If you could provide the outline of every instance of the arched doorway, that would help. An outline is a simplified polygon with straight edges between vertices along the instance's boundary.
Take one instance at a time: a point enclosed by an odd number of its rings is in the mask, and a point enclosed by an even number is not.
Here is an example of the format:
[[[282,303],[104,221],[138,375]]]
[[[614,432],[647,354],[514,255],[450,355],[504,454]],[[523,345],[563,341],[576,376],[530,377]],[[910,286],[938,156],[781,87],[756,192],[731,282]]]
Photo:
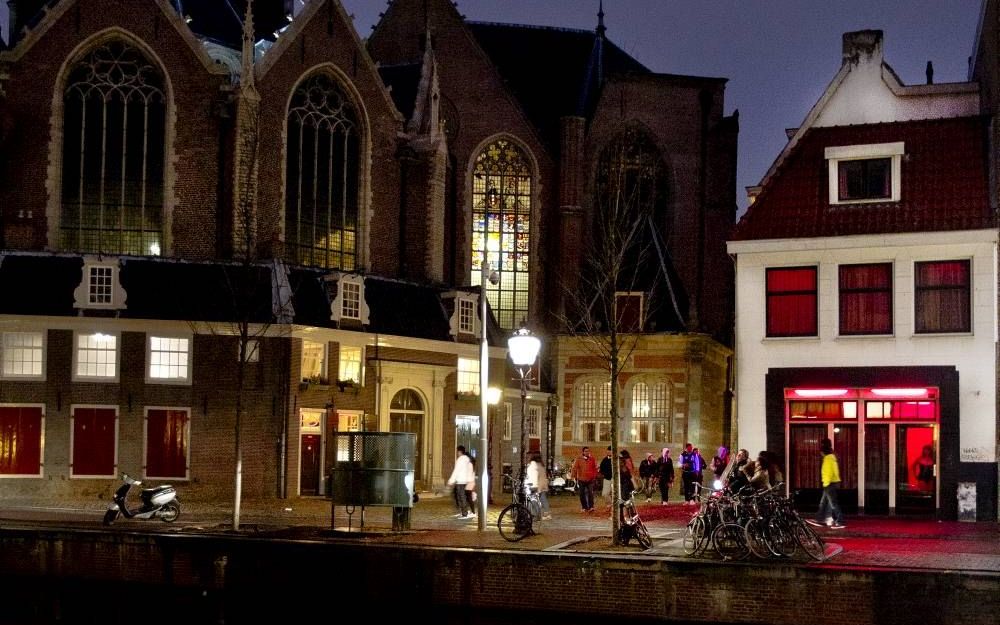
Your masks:
[[[424,404],[419,394],[414,389],[402,389],[393,396],[390,405],[390,431],[413,433],[416,437],[414,465],[414,476],[419,485],[422,486],[423,477],[422,468],[422,432],[425,413]]]

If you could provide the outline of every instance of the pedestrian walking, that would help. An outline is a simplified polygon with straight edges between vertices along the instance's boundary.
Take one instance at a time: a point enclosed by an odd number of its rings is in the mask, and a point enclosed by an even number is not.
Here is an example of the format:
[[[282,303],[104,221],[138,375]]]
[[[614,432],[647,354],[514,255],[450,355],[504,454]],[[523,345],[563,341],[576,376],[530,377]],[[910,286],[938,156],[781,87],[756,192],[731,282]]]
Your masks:
[[[588,513],[593,512],[594,508],[594,495],[593,491],[594,481],[598,473],[596,461],[591,454],[589,447],[583,447],[581,454],[574,462],[571,472],[571,477],[576,483],[582,511]]]
[[[661,506],[666,506],[668,501],[669,489],[673,484],[675,475],[674,472],[673,460],[670,456],[670,448],[664,447],[661,451],[661,456],[657,465],[659,489],[661,496]]]
[[[602,486],[602,497],[609,506],[611,505],[612,479],[612,449],[608,445],[605,458],[600,462],[599,471],[603,479]]]
[[[833,450],[832,441],[828,438],[823,438],[821,445],[821,451],[823,455],[821,470],[821,479],[823,487],[823,492],[815,519],[806,519],[809,524],[819,527],[826,525],[832,529],[842,529],[846,527],[838,500],[838,492],[840,483],[839,464]]]
[[[460,445],[456,448],[457,455],[452,473],[446,484],[453,489],[453,496],[457,510],[455,517],[467,518],[470,516],[466,488],[467,484],[475,481],[475,476],[471,461],[464,446]],[[475,516],[474,509],[470,515]]]
[[[541,509],[542,519],[551,519],[551,511],[547,497],[548,487],[547,471],[542,462],[542,458],[540,454],[534,454],[531,458],[526,470],[526,484],[532,491],[538,493]]]

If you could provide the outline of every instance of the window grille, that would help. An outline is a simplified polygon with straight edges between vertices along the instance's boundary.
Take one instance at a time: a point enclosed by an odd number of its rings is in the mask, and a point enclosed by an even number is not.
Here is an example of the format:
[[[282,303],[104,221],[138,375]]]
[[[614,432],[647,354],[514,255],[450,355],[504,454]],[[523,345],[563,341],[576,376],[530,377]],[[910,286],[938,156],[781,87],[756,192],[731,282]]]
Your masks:
[[[507,140],[497,140],[486,147],[476,158],[473,171],[472,206],[472,252],[471,285],[481,285],[483,252],[487,249],[487,259],[491,268],[499,272],[502,280],[496,285],[486,284],[487,297],[501,328],[512,329],[527,316],[529,301],[529,271],[533,178],[526,156],[516,145]]]
[[[2,372],[4,377],[41,377],[43,373],[43,362],[44,352],[42,332],[4,332],[2,336],[2,345],[0,349],[2,356]]]
[[[459,331],[466,333],[474,333],[475,328],[474,324],[475,314],[475,304],[472,300],[458,299],[459,311]]]
[[[339,350],[340,356],[338,380],[350,380],[360,385],[361,378],[362,348],[358,347],[350,347],[341,345]]]
[[[135,48],[121,41],[111,41],[92,50],[71,66],[64,95],[64,113],[60,233],[62,249],[101,253],[143,255],[159,255],[162,247],[166,114],[163,80],[159,71]]]
[[[588,382],[582,382],[578,387],[575,405],[579,439],[585,441],[610,441],[610,411],[611,407],[610,382],[599,384]]]
[[[150,336],[149,378],[159,380],[189,380],[189,338],[171,338]]]
[[[98,333],[77,335],[77,376],[93,378],[116,378],[117,370],[116,364],[117,340],[116,336]]]
[[[288,112],[285,209],[286,215],[286,241],[294,262],[331,269],[353,270],[357,267],[359,203],[359,131],[356,111],[330,76],[321,73],[308,78],[293,93]]]
[[[325,377],[326,371],[325,366],[326,346],[322,343],[304,340],[302,350],[302,381],[319,383],[326,382]]]
[[[478,395],[480,387],[480,377],[479,361],[476,359],[458,358],[458,368],[457,393],[469,393]]]
[[[88,300],[91,305],[104,305],[113,304],[113,293],[112,289],[113,269],[111,266],[89,266]]]
[[[649,383],[640,380],[632,388],[629,440],[633,442],[664,442],[670,440],[670,399],[669,386],[664,382]]]
[[[342,318],[351,319],[360,319],[360,313],[361,287],[358,283],[342,280],[341,285],[344,290],[342,309]]]

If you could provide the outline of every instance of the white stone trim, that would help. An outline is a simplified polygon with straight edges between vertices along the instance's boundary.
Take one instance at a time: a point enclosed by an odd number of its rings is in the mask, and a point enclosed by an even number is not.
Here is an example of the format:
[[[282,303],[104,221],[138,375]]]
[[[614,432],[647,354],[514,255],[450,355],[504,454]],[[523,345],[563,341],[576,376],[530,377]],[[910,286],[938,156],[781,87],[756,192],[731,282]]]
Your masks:
[[[351,321],[358,321],[363,325],[368,325],[370,321],[370,310],[366,300],[365,291],[365,281],[363,275],[333,272],[326,279],[337,283],[337,293],[331,304],[331,320],[338,322],[346,320]],[[359,286],[359,303],[358,318],[343,316],[344,301],[343,296],[345,283]]]
[[[120,282],[120,266],[118,260],[103,260],[95,256],[85,256],[82,269],[81,281],[74,291],[74,308],[82,310],[86,309],[99,310],[122,310],[127,309],[127,294]],[[111,303],[99,303],[91,302],[92,270],[99,268],[109,268],[111,272]]]
[[[905,152],[904,142],[893,142],[891,143],[871,144],[844,146],[833,146],[825,148],[825,157],[828,162],[828,197],[830,205],[881,203],[888,202],[898,202],[901,197],[901,164],[902,156]],[[874,158],[891,158],[891,194],[889,198],[860,199],[852,200],[841,200],[839,196],[839,164],[843,161],[876,159]]]

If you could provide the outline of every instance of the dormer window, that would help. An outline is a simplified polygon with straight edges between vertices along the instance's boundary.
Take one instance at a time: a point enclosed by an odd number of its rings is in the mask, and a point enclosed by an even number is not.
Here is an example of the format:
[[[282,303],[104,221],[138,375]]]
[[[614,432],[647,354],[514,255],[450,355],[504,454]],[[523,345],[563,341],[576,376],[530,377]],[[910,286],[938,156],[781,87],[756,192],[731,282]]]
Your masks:
[[[457,301],[458,307],[458,324],[459,332],[471,334],[475,332],[475,302],[469,299],[460,299]]]
[[[837,204],[888,202],[896,202],[900,200],[901,179],[901,161],[904,150],[903,142],[877,144],[828,147],[825,151],[825,157],[829,162],[829,201],[831,205]]]
[[[95,260],[85,259],[82,274],[82,279],[74,294],[76,308],[85,309],[125,309],[126,294],[119,281],[119,267],[117,263],[102,262]]]
[[[327,279],[336,282],[336,295],[331,304],[331,321],[356,321],[366,326],[369,322],[369,309],[365,299],[365,284],[363,276],[355,274],[333,273]]]
[[[447,306],[451,311],[449,321],[450,335],[456,338],[463,336],[466,338],[478,336],[480,330],[479,317],[477,313],[477,309],[480,303],[479,294],[460,291],[453,291],[442,294],[442,300],[453,300],[454,306]]]

